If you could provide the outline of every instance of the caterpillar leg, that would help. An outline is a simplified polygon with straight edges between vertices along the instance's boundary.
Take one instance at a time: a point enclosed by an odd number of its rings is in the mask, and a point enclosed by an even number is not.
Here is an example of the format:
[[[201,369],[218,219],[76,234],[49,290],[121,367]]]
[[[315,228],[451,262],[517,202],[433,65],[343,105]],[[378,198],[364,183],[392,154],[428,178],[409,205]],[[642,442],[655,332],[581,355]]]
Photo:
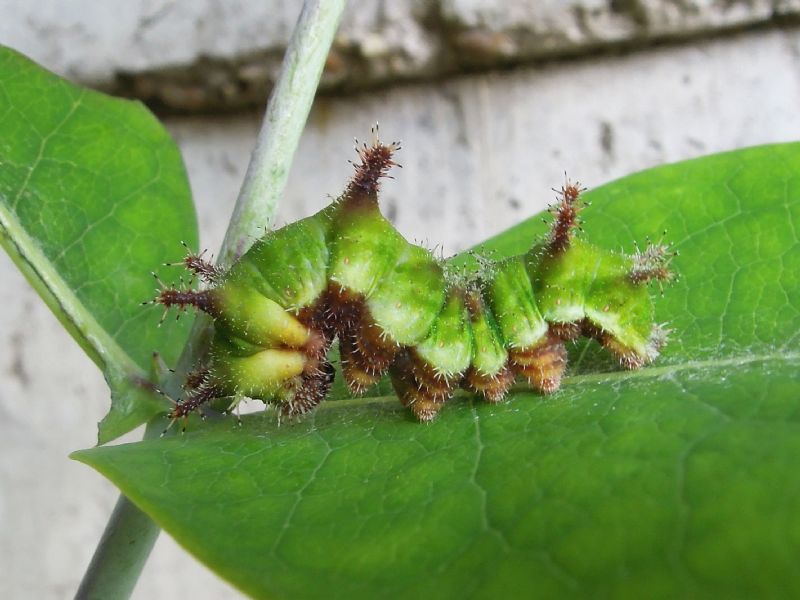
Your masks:
[[[480,373],[472,366],[465,376],[464,387],[469,390],[481,394],[487,402],[495,404],[500,402],[504,399],[513,383],[515,376],[511,367],[507,366],[500,371],[492,376],[488,376]]]
[[[327,291],[328,315],[338,336],[344,376],[349,389],[354,394],[361,394],[368,388],[377,383],[394,361],[400,347],[388,338],[382,328],[376,324],[362,296],[332,284]]]
[[[551,332],[564,341],[576,341],[584,332],[583,321],[574,321],[572,322],[554,322],[550,324],[549,328]]]
[[[352,333],[356,328],[362,317],[364,305],[364,300],[362,296],[344,288],[335,283],[330,283],[325,293],[324,304],[326,308],[325,313],[326,321],[331,330],[331,334],[338,334],[340,337]]]
[[[355,395],[359,395],[365,392],[368,388],[377,383],[380,379],[381,375],[371,370],[363,355],[360,355],[355,341],[352,336],[340,336],[339,341],[339,345],[342,368],[345,381],[351,393]]]
[[[291,417],[304,414],[316,408],[327,395],[334,380],[335,370],[332,364],[326,360],[315,372],[303,376],[301,384],[292,398],[280,406],[282,415]]]
[[[393,385],[403,405],[409,407],[417,419],[422,422],[428,422],[434,419],[445,403],[452,395],[459,383],[460,376],[449,378],[443,376],[438,373],[416,354],[412,348],[400,352],[390,370],[390,374]]]
[[[655,324],[652,328],[648,341],[643,352],[638,352],[633,349],[626,346],[618,341],[614,336],[607,332],[600,332],[596,337],[600,343],[618,359],[622,367],[631,370],[638,369],[651,362],[659,355],[660,351],[667,341],[669,330],[659,324]]]
[[[544,339],[533,347],[511,349],[510,356],[513,370],[518,374],[526,378],[530,385],[542,393],[553,393],[560,387],[561,379],[567,366],[567,355],[566,348],[562,340],[553,331],[548,331]]]
[[[399,349],[397,345],[383,338],[381,329],[369,319],[362,319],[355,334],[348,334],[340,335],[340,351],[345,379],[351,392],[355,394],[361,394],[369,387],[376,384],[393,363]]]

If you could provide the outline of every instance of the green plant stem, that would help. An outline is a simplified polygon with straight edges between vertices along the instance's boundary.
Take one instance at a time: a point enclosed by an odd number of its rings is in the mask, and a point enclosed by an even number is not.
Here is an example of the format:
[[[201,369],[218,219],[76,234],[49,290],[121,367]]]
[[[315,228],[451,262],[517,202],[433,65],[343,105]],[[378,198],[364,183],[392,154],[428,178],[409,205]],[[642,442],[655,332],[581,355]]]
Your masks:
[[[218,260],[223,265],[229,264],[246,250],[263,232],[263,228],[271,225],[278,202],[284,190],[295,151],[312,105],[318,83],[346,2],[345,0],[306,1],[284,59],[279,79],[271,96],[257,141]]]
[[[77,592],[75,596],[76,600],[101,600],[109,598],[129,598],[134,588],[139,576],[160,532],[159,528],[151,519],[124,496],[120,495]],[[145,430],[144,439],[151,439],[159,434],[161,427],[154,421],[150,421]]]
[[[263,123],[219,256],[219,264],[228,264],[247,249],[263,227],[270,225],[287,180],[289,169],[312,104],[326,59],[345,6],[346,0],[306,0],[286,52],[281,72],[270,97]],[[160,531],[157,525],[125,497],[120,496],[75,598],[129,598]],[[170,394],[180,389],[179,378],[187,365],[193,364],[202,350],[203,340],[208,334],[208,320],[198,318],[196,322],[174,377],[164,385]],[[161,425],[151,422],[145,430],[145,439],[160,432]]]

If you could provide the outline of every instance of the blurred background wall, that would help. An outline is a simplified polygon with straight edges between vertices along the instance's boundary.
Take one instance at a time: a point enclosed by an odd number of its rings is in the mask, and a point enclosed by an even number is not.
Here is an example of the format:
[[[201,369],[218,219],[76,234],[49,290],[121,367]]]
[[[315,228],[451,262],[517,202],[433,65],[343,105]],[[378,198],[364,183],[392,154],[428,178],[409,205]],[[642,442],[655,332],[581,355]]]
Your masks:
[[[370,125],[379,121],[384,138],[403,140],[398,179],[384,184],[384,210],[408,238],[443,246],[446,253],[461,250],[544,208],[566,172],[591,187],[646,167],[737,147],[800,139],[800,0],[366,0],[351,3],[330,55],[319,94],[298,152],[278,221],[282,224],[315,211],[340,192],[351,170],[353,137],[368,138]],[[246,167],[264,103],[302,2],[298,0],[209,0],[47,1],[1,0],[0,43],[14,47],[54,71],[79,83],[146,101],[166,123],[181,145],[197,202],[203,246],[217,250]],[[113,487],[87,468],[66,459],[69,451],[94,444],[96,424],[108,406],[104,380],[35,295],[5,255],[0,255],[0,468],[0,598],[65,598],[73,595],[116,498]],[[162,535],[138,585],[135,598],[236,598],[240,596]]]

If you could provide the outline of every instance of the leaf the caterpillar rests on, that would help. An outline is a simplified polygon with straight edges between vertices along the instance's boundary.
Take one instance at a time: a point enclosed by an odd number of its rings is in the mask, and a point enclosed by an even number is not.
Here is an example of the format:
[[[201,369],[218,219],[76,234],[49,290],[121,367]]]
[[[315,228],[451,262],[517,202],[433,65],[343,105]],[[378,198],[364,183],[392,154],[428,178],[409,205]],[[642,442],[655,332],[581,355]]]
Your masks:
[[[213,316],[215,333],[207,359],[187,380],[188,395],[168,415],[174,422],[217,398],[255,398],[278,406],[284,415],[298,415],[313,409],[326,397],[333,379],[333,368],[326,357],[333,341],[338,338],[344,376],[352,394],[361,393],[388,372],[398,396],[420,421],[431,421],[458,386],[479,393],[489,402],[500,402],[518,375],[543,394],[557,391],[568,360],[564,342],[582,335],[597,339],[625,368],[636,369],[656,359],[667,333],[655,321],[647,283],[669,281],[671,254],[663,243],[651,244],[631,256],[600,249],[574,236],[582,206],[580,185],[567,181],[559,191],[550,233],[523,255],[496,261],[479,256],[480,270],[467,272],[406,241],[381,214],[378,201],[380,179],[388,173],[399,145],[376,142],[356,148],[361,162],[343,194],[321,212],[266,234],[226,272],[191,253],[181,263],[207,284],[201,291],[164,287],[154,301],[165,306],[194,307]]]

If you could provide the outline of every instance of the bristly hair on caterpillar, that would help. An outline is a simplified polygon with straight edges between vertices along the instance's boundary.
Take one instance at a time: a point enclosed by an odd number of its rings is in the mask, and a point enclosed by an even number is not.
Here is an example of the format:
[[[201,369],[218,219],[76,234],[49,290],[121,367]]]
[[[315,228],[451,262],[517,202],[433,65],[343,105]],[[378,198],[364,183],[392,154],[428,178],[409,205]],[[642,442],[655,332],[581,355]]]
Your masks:
[[[181,266],[200,278],[203,282],[213,284],[223,276],[224,270],[212,263],[213,255],[209,261],[204,258],[206,250],[204,250],[198,254],[191,251],[185,242],[181,240],[181,245],[183,245],[187,253],[181,261],[173,263],[165,263],[164,266]]]
[[[557,194],[557,203],[550,206],[550,211],[554,216],[548,240],[548,250],[552,253],[562,252],[568,247],[576,229],[580,224],[578,218],[579,213],[584,206],[583,202],[579,202],[580,196],[587,189],[581,186],[580,182],[571,182],[565,172],[565,182],[560,190],[553,189]]]
[[[654,280],[660,284],[671,281],[674,277],[674,273],[669,270],[669,264],[678,255],[677,251],[672,251],[670,245],[663,243],[667,231],[663,231],[660,241],[653,243],[648,238],[646,247],[642,251],[636,243],[636,251],[633,255],[633,267],[630,274],[631,280],[635,283],[644,283]]]
[[[378,200],[381,179],[388,176],[400,144],[381,144],[374,127],[372,144],[356,145],[359,160],[344,193],[319,213],[265,234],[226,271],[190,251],[181,264],[206,285],[201,290],[161,286],[151,304],[206,311],[214,318],[213,342],[202,365],[187,379],[186,395],[168,414],[173,423],[218,398],[255,398],[277,407],[282,415],[299,415],[314,409],[327,395],[335,375],[328,356],[333,341],[338,341],[344,379],[352,394],[360,394],[388,374],[401,402],[422,422],[432,421],[459,386],[493,403],[503,401],[517,376],[545,395],[558,390],[568,362],[565,343],[583,335],[597,340],[627,368],[638,368],[655,360],[666,341],[667,329],[655,323],[648,282],[668,283],[672,276],[669,265],[675,254],[661,241],[629,256],[599,248],[576,236],[584,188],[566,178],[551,209],[554,218],[546,237],[532,241],[529,252],[501,259],[480,252],[473,255],[477,268],[467,269],[403,238],[381,212]]]
[[[388,173],[391,168],[395,166],[402,168],[398,163],[394,162],[393,155],[402,148],[400,142],[393,142],[389,144],[381,144],[378,137],[379,130],[378,123],[372,127],[373,140],[371,145],[355,141],[355,149],[360,159],[360,163],[353,163],[355,174],[345,191],[345,196],[351,196],[357,191],[366,195],[375,194],[379,191],[380,178],[389,177]]]

